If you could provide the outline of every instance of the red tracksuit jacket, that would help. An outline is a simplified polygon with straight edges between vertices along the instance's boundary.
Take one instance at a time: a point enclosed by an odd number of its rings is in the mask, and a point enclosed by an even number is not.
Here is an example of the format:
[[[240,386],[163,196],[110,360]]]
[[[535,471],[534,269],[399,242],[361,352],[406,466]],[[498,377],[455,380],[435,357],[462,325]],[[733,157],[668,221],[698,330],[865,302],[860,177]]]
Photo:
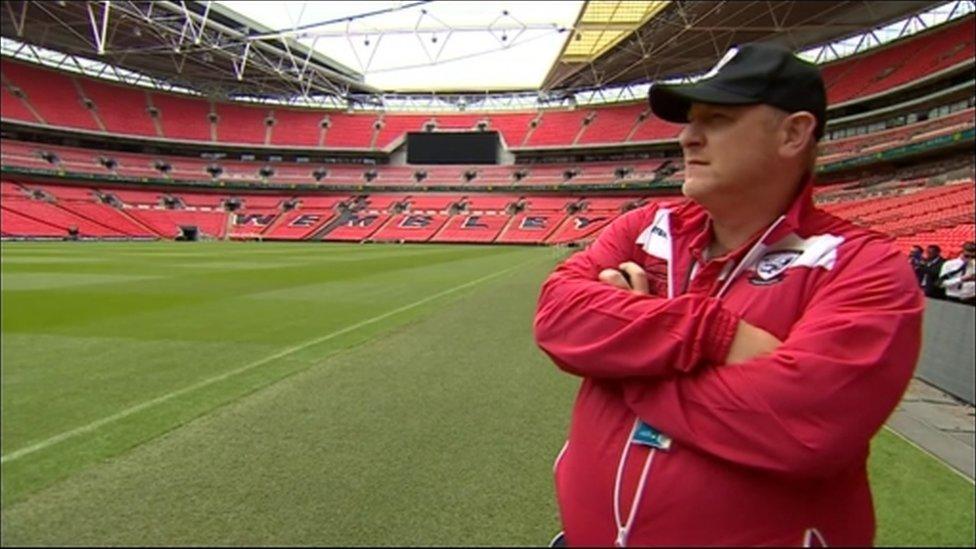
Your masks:
[[[810,183],[789,210],[764,232],[738,250],[707,262],[701,257],[711,238],[707,212],[689,200],[650,205],[622,216],[604,230],[593,246],[562,263],[543,284],[535,321],[535,340],[562,370],[583,378],[573,411],[568,440],[555,464],[556,492],[568,545],[872,545],[876,526],[866,471],[869,442],[896,406],[912,376],[920,348],[923,301],[911,269],[889,239],[813,208]],[[783,340],[776,352],[734,365],[723,365],[740,318]],[[652,296],[631,294],[597,281],[598,272],[634,260],[648,272]],[[653,445],[631,442],[640,420],[661,434]]]

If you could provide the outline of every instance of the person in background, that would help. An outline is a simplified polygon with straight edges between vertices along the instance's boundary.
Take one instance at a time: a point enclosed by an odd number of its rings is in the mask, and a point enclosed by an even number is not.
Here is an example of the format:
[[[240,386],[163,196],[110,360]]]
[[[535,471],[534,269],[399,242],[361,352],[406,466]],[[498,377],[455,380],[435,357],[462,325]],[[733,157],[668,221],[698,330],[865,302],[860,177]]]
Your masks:
[[[945,291],[940,282],[941,270],[945,259],[941,255],[941,248],[937,245],[929,245],[926,250],[926,255],[923,260],[922,265],[922,277],[921,284],[926,297],[941,299],[945,299]]]
[[[923,248],[918,245],[914,245],[909,253],[909,261],[917,279],[920,287],[921,287],[922,281],[924,275],[923,264]]]
[[[963,244],[962,251],[959,257],[944,262],[940,271],[940,283],[945,292],[945,296],[949,299],[972,305],[976,303],[976,242],[970,241]]]

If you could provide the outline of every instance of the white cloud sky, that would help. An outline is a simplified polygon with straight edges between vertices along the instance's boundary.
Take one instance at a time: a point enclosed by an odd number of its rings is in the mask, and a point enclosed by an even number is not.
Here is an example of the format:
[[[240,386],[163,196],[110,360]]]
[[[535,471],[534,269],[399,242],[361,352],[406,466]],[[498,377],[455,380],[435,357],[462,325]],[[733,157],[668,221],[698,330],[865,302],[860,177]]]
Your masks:
[[[298,39],[329,57],[364,75],[367,84],[383,90],[413,91],[537,89],[572,32],[557,32],[573,25],[583,5],[583,1],[437,1],[394,12],[320,26],[308,31],[315,35]],[[222,1],[224,5],[275,30],[352,17],[365,13],[408,5],[413,2],[353,1]],[[484,30],[494,21],[493,31]],[[481,30],[463,30],[474,26]],[[520,29],[523,24],[534,28]]]

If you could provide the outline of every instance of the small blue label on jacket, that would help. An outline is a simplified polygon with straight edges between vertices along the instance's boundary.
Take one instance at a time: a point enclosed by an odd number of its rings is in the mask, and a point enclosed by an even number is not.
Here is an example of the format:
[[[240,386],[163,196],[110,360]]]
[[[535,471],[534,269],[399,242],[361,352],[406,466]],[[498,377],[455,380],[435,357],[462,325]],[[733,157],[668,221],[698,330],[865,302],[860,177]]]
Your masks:
[[[669,450],[671,443],[671,438],[642,421],[639,421],[638,426],[633,435],[632,442],[663,450]]]

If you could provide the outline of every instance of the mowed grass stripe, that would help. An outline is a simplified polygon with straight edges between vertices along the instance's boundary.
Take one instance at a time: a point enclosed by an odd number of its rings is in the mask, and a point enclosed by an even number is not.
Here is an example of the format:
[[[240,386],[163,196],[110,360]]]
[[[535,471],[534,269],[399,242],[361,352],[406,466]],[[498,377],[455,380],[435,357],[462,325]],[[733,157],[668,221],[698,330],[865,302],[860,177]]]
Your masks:
[[[877,520],[876,546],[973,547],[976,534],[976,486],[930,454],[919,449],[889,429],[882,429],[872,442],[868,468]]]
[[[883,425],[883,429],[895,437],[914,448],[918,451],[929,456],[954,474],[968,483],[972,485],[976,485],[976,479],[971,478],[945,461],[932,451],[921,446],[906,436],[893,429],[887,425]]]
[[[424,253],[403,254],[396,250],[387,256],[376,250],[352,262],[330,263],[313,245],[294,249],[294,255],[268,260],[269,264],[281,264],[275,269],[239,267],[211,269],[208,265],[222,250],[196,258],[198,269],[172,268],[173,259],[165,256],[136,264],[112,254],[112,260],[97,266],[85,264],[43,267],[25,271],[24,265],[4,266],[3,274],[16,276],[55,274],[54,269],[76,277],[96,270],[101,273],[166,274],[165,278],[149,281],[140,280],[83,287],[46,288],[35,291],[4,291],[4,333],[56,333],[72,336],[125,337],[229,341],[240,335],[252,343],[255,337],[270,344],[289,344],[323,332],[314,322],[334,320],[345,325],[345,316],[381,307],[385,310],[384,304],[361,300],[347,305],[350,310],[327,308],[321,303],[304,313],[312,315],[305,320],[270,302],[259,308],[238,298],[270,291],[318,285],[326,297],[337,282],[363,285],[377,289],[398,288],[396,300],[405,305],[409,293],[423,294],[442,284],[479,276],[505,262],[502,258],[519,250],[481,248],[425,249]],[[292,329],[267,339],[268,334],[283,322],[295,324]],[[335,249],[334,255],[347,258],[353,250]],[[450,263],[466,264],[470,267],[449,268]],[[296,266],[288,263],[291,258],[300,262]]]
[[[151,283],[137,282],[77,290],[13,291],[4,283],[3,310],[5,346],[3,350],[5,395],[3,443],[6,449],[23,447],[68,430],[56,427],[35,432],[32,440],[10,429],[11,424],[39,426],[38,417],[59,417],[80,426],[253,360],[388,311],[418,298],[509,264],[505,256],[481,257],[482,250],[451,251],[454,266],[432,261],[429,255],[418,256],[405,265],[374,257],[371,263],[340,269],[320,265],[318,249],[308,247],[291,253],[314,256],[315,261],[308,268],[283,268],[270,274],[238,268],[219,273],[194,272]],[[25,400],[46,401],[52,394],[59,397],[38,410],[22,406]],[[129,385],[107,402],[100,398],[109,386]],[[172,261],[164,257],[151,267],[158,273],[169,272]],[[167,364],[157,356],[179,348],[181,356]],[[202,350],[197,360],[191,355],[194,344]],[[91,399],[101,401],[97,409],[86,405]],[[298,299],[282,299],[289,292],[297,292]],[[340,249],[334,255],[348,255],[352,249]],[[373,256],[382,255],[382,250],[370,249]],[[444,249],[429,251],[444,257]],[[398,256],[399,249],[390,249],[391,256]],[[4,268],[4,280],[11,274]]]
[[[96,465],[3,510],[4,544],[193,545],[537,545],[548,540],[559,525],[551,483],[551,463],[563,440],[577,381],[554,368],[531,341],[531,318],[540,282],[552,265],[540,262],[487,282],[419,320],[325,359],[319,365],[265,388],[107,462]]]
[[[116,458],[90,468],[2,511],[3,545],[324,545],[471,546],[544,545],[559,526],[553,493],[551,463],[563,442],[578,380],[558,371],[534,345],[530,332],[537,287],[549,269],[542,263],[488,282],[421,319],[328,358],[311,368],[267,387]],[[972,546],[973,535],[973,488],[926,455],[884,430],[874,441],[869,468],[878,517],[878,545]]]
[[[183,283],[126,284],[80,293],[69,290],[3,292],[3,447],[18,450],[235,369],[255,360],[374,317],[493,272],[542,257],[553,257],[553,251],[540,249],[433,246],[333,246],[307,245],[292,247],[272,260],[303,260],[308,266],[256,271],[242,268],[224,273],[180,273]],[[3,463],[2,501],[4,507],[97,461],[114,456],[267,385],[321,362],[329,354],[367,341],[378,334],[428,313],[440,301],[434,300],[232,376],[161,402],[81,436],[70,437],[25,458]],[[125,244],[74,247],[67,243],[45,248],[85,249],[123,272],[132,267],[125,256],[133,250]],[[201,260],[252,255],[246,245],[205,243]],[[139,270],[164,273],[174,258],[164,254],[175,246],[160,243],[161,257],[140,262]],[[368,255],[373,259],[335,268],[332,255]],[[252,298],[305,287],[301,300]],[[4,245],[4,256],[18,256],[25,250]],[[64,265],[66,272],[85,267]],[[170,351],[180,354],[167,360]]]
[[[344,334],[378,322],[390,317],[418,307],[432,301],[509,273],[521,266],[513,266],[454,287],[347,327],[283,350],[230,371],[207,379],[179,390],[174,391],[125,410],[116,414],[49,438],[33,445],[14,451],[0,457],[0,463],[7,463],[21,458],[75,436],[93,431],[103,426],[184,394],[221,381],[296,352],[332,339]]]

